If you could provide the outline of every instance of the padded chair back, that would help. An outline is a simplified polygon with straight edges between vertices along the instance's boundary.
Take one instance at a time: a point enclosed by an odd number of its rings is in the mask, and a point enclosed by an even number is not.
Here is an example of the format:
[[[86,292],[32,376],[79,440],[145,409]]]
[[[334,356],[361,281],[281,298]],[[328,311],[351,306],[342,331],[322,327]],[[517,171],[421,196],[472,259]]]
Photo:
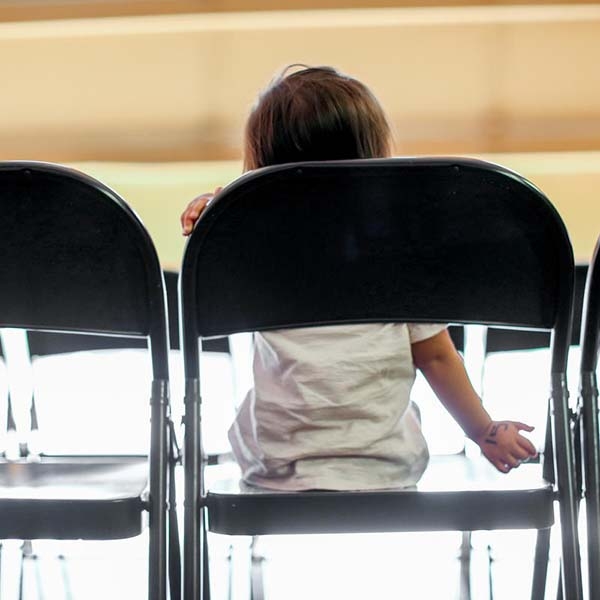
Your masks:
[[[567,401],[565,369],[570,335],[574,269],[572,248],[563,222],[543,193],[519,175],[494,164],[462,158],[416,158],[300,163],[274,166],[246,174],[224,189],[203,213],[187,244],[181,271],[180,294],[186,390],[184,582],[186,598],[195,598],[201,585],[198,570],[202,540],[200,518],[203,493],[200,420],[198,339],[237,332],[349,323],[388,322],[429,322],[474,323],[552,331],[552,393],[557,450],[555,454],[561,521],[566,524],[562,544],[566,585],[580,586],[573,457]]]
[[[43,356],[82,351],[127,348],[146,348],[146,341],[138,338],[97,335],[88,334],[76,336],[44,331],[29,331],[28,336],[29,349],[31,356]],[[167,270],[163,272],[167,301],[170,350],[179,350],[179,322],[178,299],[178,272]],[[216,338],[205,342],[205,347],[207,351],[230,353],[228,338]],[[455,336],[458,347],[461,343],[460,333],[456,332]],[[0,344],[0,357],[2,357],[2,349]]]
[[[600,593],[600,575],[597,566],[600,559],[600,429],[597,374],[598,356],[600,345],[600,240],[599,238],[590,264],[586,283],[582,324],[579,393],[579,412],[581,419],[581,433],[585,488],[587,540],[588,584],[588,593],[590,598],[598,597]]]
[[[163,600],[166,596],[166,523],[165,516],[168,449],[168,432],[166,419],[168,408],[168,336],[163,277],[154,245],[139,219],[118,195],[98,181],[72,169],[46,163],[0,162],[0,326],[44,331],[93,333],[148,338],[152,359],[150,475],[150,545],[149,594],[152,599]]]
[[[501,352],[546,348],[550,346],[550,332],[502,329],[490,328],[487,332],[486,339],[486,353]],[[578,345],[580,341],[584,294],[588,269],[588,264],[578,264],[575,268],[575,281],[572,324],[571,345]]]
[[[155,369],[163,369],[165,348],[161,348],[166,325],[164,291],[157,255],[146,231],[130,208],[112,191],[93,179],[75,171],[49,164],[26,162],[9,162],[0,164],[0,252],[2,259],[0,266],[0,326],[51,331],[83,331],[152,338]],[[168,379],[168,373],[155,373],[158,379]]]
[[[573,276],[572,251],[563,223],[541,192],[517,175],[498,166],[468,159],[388,159],[275,166],[248,174],[226,188],[204,214],[188,243],[182,269],[182,306],[190,321],[185,323],[190,352],[194,352],[194,338],[235,332],[339,323],[397,321],[472,322],[556,330],[555,335],[568,337]],[[554,370],[561,371],[567,356],[557,356]]]
[[[584,311],[581,329],[581,373],[593,373],[596,371],[598,359],[598,350],[600,346],[600,240],[596,246],[590,265],[585,288]]]

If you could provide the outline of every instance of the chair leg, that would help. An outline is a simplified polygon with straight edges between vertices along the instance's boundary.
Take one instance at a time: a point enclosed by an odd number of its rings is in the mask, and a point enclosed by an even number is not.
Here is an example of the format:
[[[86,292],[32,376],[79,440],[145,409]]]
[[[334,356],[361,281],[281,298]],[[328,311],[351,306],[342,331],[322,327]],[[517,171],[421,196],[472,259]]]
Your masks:
[[[544,600],[545,596],[547,576],[550,545],[550,528],[537,530],[536,545],[535,550],[533,576],[531,594],[531,600]]]
[[[47,596],[44,590],[44,580],[41,569],[41,560],[39,555],[34,552],[32,541],[27,541],[23,543],[22,550],[22,574],[24,573],[24,566],[26,562],[30,561],[34,574],[38,600],[44,600]],[[70,588],[67,582],[64,589],[64,596],[65,600],[71,600],[72,596]],[[20,594],[23,594],[24,584],[24,576],[22,575]],[[64,560],[64,556],[60,555],[58,558]],[[30,597],[30,595],[26,593],[25,597]]]
[[[150,407],[151,412],[150,479],[149,485],[151,502],[150,511],[148,587],[148,600],[167,600],[167,522],[166,517],[167,499],[168,463],[169,449],[168,445],[169,433],[167,421],[167,413],[169,393],[167,380],[152,380]]]
[[[21,549],[20,561],[19,576],[19,597],[18,595],[19,600],[24,600],[25,576],[25,557],[27,552],[26,543],[27,542],[23,542]]]
[[[208,545],[208,538],[205,513],[203,510],[201,518],[202,538],[203,553],[202,551],[202,600],[210,600],[211,596],[210,581],[210,569]]]
[[[562,566],[559,570],[558,577],[557,596],[557,600],[563,600],[564,595],[563,590],[563,585]]]
[[[64,590],[64,596],[65,600],[73,600],[73,596],[70,581],[69,575],[67,567],[67,562],[66,558],[62,553],[57,557],[60,564]]]
[[[556,465],[557,481],[561,483],[558,490],[560,515],[562,553],[561,551],[562,583],[565,600],[583,600],[583,592],[577,523],[578,519],[578,500],[576,492],[575,469],[571,423],[568,404],[568,391],[564,374],[554,374],[552,382],[552,402],[553,414],[551,419],[554,444],[554,464]]]
[[[42,575],[40,569],[40,562],[38,554],[32,553],[29,560],[32,560],[35,574],[36,585],[38,600],[44,600],[45,597],[44,592],[44,587]]]
[[[233,568],[233,546],[234,545],[230,544],[228,550],[227,558],[226,558],[228,573],[227,600],[232,600],[233,598],[234,571]]]
[[[590,599],[600,598],[600,553],[600,439],[598,435],[600,428],[597,376],[595,372],[582,372],[580,383],[580,395],[583,399],[581,439],[583,439],[583,464],[585,472],[585,509],[587,532],[587,559],[588,595]]]
[[[26,565],[31,562],[31,566],[34,570],[36,587],[38,600],[44,600],[43,582],[39,568],[38,556],[33,551],[32,541],[28,540],[22,542],[21,550],[19,584],[19,600],[23,600],[26,596],[25,592],[26,582]],[[30,597],[28,593],[26,597]]]
[[[37,561],[37,557],[33,551],[32,541],[28,540],[22,542],[21,551],[20,569],[19,584],[19,600],[23,600],[25,597],[25,591],[26,567],[27,561],[32,561],[36,576],[36,584],[38,599],[43,600],[43,592],[41,578],[39,572],[39,566]]]
[[[471,532],[465,530],[462,534],[462,538],[459,557],[460,565],[459,600],[471,600],[471,559],[472,553],[471,536]]]
[[[250,575],[252,566],[251,555],[250,540],[245,536],[238,536],[233,539],[229,549],[228,564],[229,562],[229,587],[228,600],[250,600],[252,592]]]
[[[264,600],[264,577],[263,566],[265,558],[256,552],[258,537],[254,536],[250,547],[251,555],[251,567],[250,574],[251,578],[250,585],[250,600]]]
[[[488,544],[486,548],[488,559],[488,577],[489,599],[494,600],[494,596],[493,573],[493,566],[494,558],[492,549],[491,544]]]

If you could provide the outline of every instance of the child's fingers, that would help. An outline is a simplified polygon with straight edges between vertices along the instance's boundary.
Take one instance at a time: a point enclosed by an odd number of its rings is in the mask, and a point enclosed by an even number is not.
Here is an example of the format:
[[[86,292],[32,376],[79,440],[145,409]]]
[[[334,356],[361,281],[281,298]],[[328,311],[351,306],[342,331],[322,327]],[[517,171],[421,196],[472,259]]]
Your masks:
[[[512,450],[512,455],[521,462],[527,460],[531,457],[531,454],[529,450],[520,445],[518,445]]]
[[[181,216],[181,224],[184,235],[189,235],[191,232],[202,211],[203,211],[212,195],[205,194],[205,195],[196,198],[190,203]]]
[[[518,434],[517,439],[518,445],[523,448],[527,453],[528,451],[529,456],[537,456],[537,450],[531,441],[524,437]]]
[[[180,217],[183,235],[189,235],[202,212],[213,198],[224,188],[218,186],[213,193],[205,193],[193,199],[188,205]]]
[[[511,468],[516,468],[521,465],[521,460],[517,457],[512,454],[508,454],[506,457],[506,464]]]
[[[508,465],[501,461],[497,459],[492,461],[492,463],[498,471],[502,472],[503,473],[508,473],[511,469]]]
[[[196,209],[188,209],[182,216],[181,222],[182,226],[182,233],[185,235],[189,235],[193,229],[194,225],[197,220],[199,216],[199,211]]]
[[[197,220],[200,215],[208,203],[210,198],[204,197],[199,199],[191,206],[187,212],[187,220]]]
[[[528,432],[532,432],[535,428],[524,423],[520,422],[512,421],[513,425],[519,430],[523,430]]]
[[[181,215],[180,220],[182,228],[184,232],[189,229],[190,225],[193,225],[192,220],[192,216],[191,214],[193,206],[196,203],[197,199],[194,199],[185,209]]]

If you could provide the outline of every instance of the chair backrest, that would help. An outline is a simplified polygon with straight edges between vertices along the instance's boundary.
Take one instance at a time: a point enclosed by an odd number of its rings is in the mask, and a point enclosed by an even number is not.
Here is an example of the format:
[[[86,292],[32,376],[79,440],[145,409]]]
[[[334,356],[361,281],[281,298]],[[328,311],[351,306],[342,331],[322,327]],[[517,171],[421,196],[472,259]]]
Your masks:
[[[29,331],[28,336],[29,348],[31,356],[43,356],[82,351],[127,348],[146,348],[146,341],[139,338],[95,335],[91,334],[79,335],[72,335],[43,331]],[[178,272],[167,270],[163,272],[167,301],[170,349],[179,350],[179,318],[177,290],[178,286]],[[217,338],[205,341],[205,350],[210,351],[228,353],[230,350],[227,338]],[[0,344],[0,357],[2,357],[2,349]]]
[[[553,353],[553,372],[564,372],[569,335],[574,272],[572,248],[562,220],[544,194],[520,176],[496,165],[466,158],[417,158],[303,163],[271,167],[245,175],[226,188],[203,214],[186,247],[180,286],[185,354],[190,358],[197,354],[197,338],[236,332],[353,322],[422,321],[490,324],[551,330],[560,352]],[[186,361],[186,377],[197,377],[197,359]]]
[[[600,237],[594,251],[590,264],[585,289],[583,316],[581,328],[581,358],[580,369],[582,374],[590,374],[596,371],[598,359],[598,352],[600,344]]]
[[[496,328],[489,328],[486,335],[486,353],[502,352],[546,348],[550,348],[550,332],[518,329],[520,330]],[[575,280],[571,339],[569,343],[573,346],[577,346],[580,342],[584,294],[588,269],[588,264],[577,264],[575,268]]]
[[[72,169],[45,163],[8,161],[0,164],[0,326],[47,331],[93,332],[106,335],[118,335],[150,338],[155,379],[168,380],[165,301],[162,273],[153,243],[139,219],[118,195],[98,181]]]

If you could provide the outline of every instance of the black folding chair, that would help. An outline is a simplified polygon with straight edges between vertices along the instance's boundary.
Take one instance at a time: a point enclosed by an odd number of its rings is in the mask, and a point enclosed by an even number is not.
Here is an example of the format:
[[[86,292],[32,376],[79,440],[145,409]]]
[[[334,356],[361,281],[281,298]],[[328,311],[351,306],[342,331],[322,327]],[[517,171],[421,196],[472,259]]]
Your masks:
[[[97,540],[120,539],[139,535],[149,520],[149,568],[148,597],[154,600],[166,600],[168,463],[175,459],[170,452],[169,405],[168,336],[163,278],[155,248],[144,226],[122,199],[99,182],[79,172],[58,165],[30,162],[0,162],[0,326],[27,329],[34,352],[57,351],[56,340],[36,332],[53,332],[143,338],[151,359],[150,420],[149,456],[42,456],[0,461],[0,539],[78,539]],[[89,348],[90,340],[75,336],[74,348]]]
[[[550,359],[551,337],[550,332],[535,330],[488,327],[485,333],[485,350],[484,381],[490,370],[490,358],[498,359],[500,354],[505,359],[513,354],[508,360],[519,361],[521,373],[526,365],[530,366],[523,352],[543,350],[544,354],[548,351],[548,360]],[[531,388],[524,386],[523,377],[511,377],[510,369],[515,367],[516,363],[505,363],[500,372],[496,371],[487,383],[493,386],[498,384],[501,378],[509,383],[508,387],[502,386],[496,392],[502,392],[502,403],[505,404],[508,396],[515,406],[532,400],[531,389],[535,388],[538,393],[537,399],[547,398],[547,382],[545,372],[535,370],[527,372],[526,377],[533,384]],[[580,339],[584,293],[588,269],[588,264],[577,264],[575,268],[575,280],[572,325],[570,345],[574,347],[578,346]],[[545,586],[545,577],[550,548],[550,531],[546,530],[538,537],[536,552],[536,577],[533,583],[533,597],[543,597]],[[543,432],[545,420],[545,438],[539,448],[543,455],[548,456],[552,455],[552,439],[550,427],[550,415],[547,411],[548,406],[539,406],[545,409],[545,416],[538,414],[539,418],[525,419],[529,423],[535,423]],[[579,499],[582,492],[582,459],[580,449],[580,430],[577,422],[573,420],[574,434],[574,452],[575,456],[577,497]],[[549,481],[554,481],[553,462],[546,460],[544,477]],[[579,410],[573,418],[580,419],[581,415]],[[488,401],[484,385],[484,403]]]
[[[600,433],[597,374],[598,352],[600,345],[600,238],[590,264],[586,283],[581,334],[581,353],[578,412],[581,416],[581,430],[586,524],[587,528],[588,597],[591,599],[600,597]]]
[[[504,529],[532,528],[542,535],[554,524],[554,500],[559,500],[564,598],[581,599],[582,591],[576,518],[577,508],[572,434],[565,371],[570,334],[574,271],[572,250],[563,222],[542,192],[516,174],[486,162],[457,158],[422,158],[290,164],[250,172],[226,188],[203,214],[188,243],[181,272],[180,293],[186,385],[184,462],[185,472],[184,600],[209,597],[206,530],[231,535]],[[416,490],[389,491],[273,493],[266,490],[204,489],[200,432],[198,339],[235,332],[348,323],[388,321],[474,323],[552,331],[551,397],[553,457],[548,457],[556,482],[542,480],[539,465],[524,465],[507,476],[496,473],[483,460],[471,465],[463,455],[432,460]]]

